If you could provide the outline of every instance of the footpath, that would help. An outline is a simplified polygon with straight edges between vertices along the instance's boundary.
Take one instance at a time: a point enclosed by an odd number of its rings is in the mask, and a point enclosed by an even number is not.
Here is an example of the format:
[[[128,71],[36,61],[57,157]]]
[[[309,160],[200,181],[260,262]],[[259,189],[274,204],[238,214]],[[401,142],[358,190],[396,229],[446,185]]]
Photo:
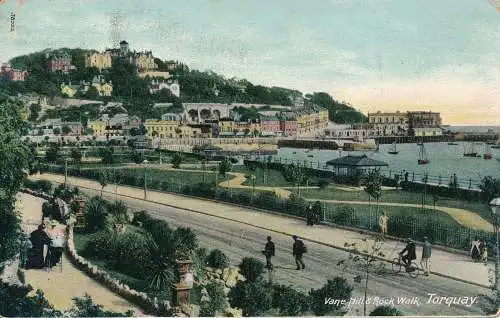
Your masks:
[[[55,266],[50,271],[33,269],[26,270],[25,275],[26,283],[31,285],[35,289],[41,289],[51,304],[56,308],[60,310],[70,309],[73,305],[72,299],[76,297],[83,297],[86,293],[90,295],[94,303],[103,305],[104,309],[123,313],[129,310],[134,310],[138,316],[143,316],[142,312],[135,306],[112,292],[76,268],[67,257],[65,252],[63,254],[61,264]],[[42,219],[42,209],[43,199],[22,193],[18,195],[16,206],[22,217],[23,230],[28,234],[35,229]],[[64,231],[66,226],[58,224],[57,228]]]
[[[364,240],[367,236],[358,231],[353,231],[321,225],[310,227],[306,226],[304,221],[289,217],[270,213],[260,212],[256,210],[212,201],[153,191],[148,191],[147,196],[148,201],[230,220],[278,233],[289,235],[296,235],[308,241],[329,246],[340,249],[344,249],[344,243],[357,243],[362,246]],[[490,287],[489,273],[494,270],[493,264],[473,263],[469,256],[444,250],[433,249],[431,260],[431,273],[453,279],[486,287]],[[144,199],[144,190],[125,186],[108,185],[103,190],[113,194],[117,190],[118,195],[138,199]],[[404,247],[404,242],[386,239],[382,248],[386,260],[391,262]],[[101,189],[100,183],[88,179],[69,177],[67,181],[70,185],[93,190],[99,193]],[[44,174],[40,176],[30,176],[34,179],[38,178],[59,183],[64,182],[64,176],[51,174]],[[420,260],[421,252],[421,247],[417,247],[417,256]]]

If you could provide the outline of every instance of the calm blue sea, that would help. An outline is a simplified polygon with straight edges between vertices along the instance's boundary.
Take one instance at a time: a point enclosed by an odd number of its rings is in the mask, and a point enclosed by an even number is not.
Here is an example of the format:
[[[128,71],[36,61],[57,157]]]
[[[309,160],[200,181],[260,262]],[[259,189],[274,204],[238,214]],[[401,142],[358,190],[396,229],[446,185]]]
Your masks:
[[[449,145],[446,143],[426,143],[425,147],[430,163],[426,165],[418,165],[419,147],[415,144],[397,144],[398,155],[393,155],[387,154],[392,145],[380,145],[380,152],[349,152],[352,155],[360,155],[365,154],[374,159],[383,161],[389,164],[388,170],[394,172],[398,172],[403,170],[420,175],[428,174],[430,179],[442,176],[443,182],[448,183],[454,172],[463,184],[471,178],[476,185],[484,176],[490,175],[500,179],[500,157],[500,149],[490,149],[494,159],[488,160],[481,158],[469,158],[463,156],[465,148],[471,145],[468,143],[458,142],[458,145]],[[335,150],[312,150],[288,148],[280,148],[276,157],[280,157],[283,159],[312,162],[315,167],[319,163],[321,167],[329,160],[347,155],[348,152]],[[481,155],[485,152],[486,146],[484,143],[478,143],[475,149]]]

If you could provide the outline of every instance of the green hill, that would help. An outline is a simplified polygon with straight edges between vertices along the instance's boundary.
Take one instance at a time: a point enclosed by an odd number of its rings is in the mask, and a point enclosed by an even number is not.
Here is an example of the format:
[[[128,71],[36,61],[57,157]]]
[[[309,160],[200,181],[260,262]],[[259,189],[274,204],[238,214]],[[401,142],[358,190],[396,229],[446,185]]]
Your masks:
[[[294,98],[302,95],[301,91],[278,87],[268,87],[260,85],[255,85],[244,79],[228,78],[210,71],[191,70],[185,64],[179,63],[178,67],[169,70],[172,75],[172,79],[178,81],[181,87],[181,98],[174,97],[168,90],[163,90],[154,96],[149,93],[149,78],[140,78],[136,67],[120,59],[114,59],[112,69],[101,71],[106,79],[113,81],[113,95],[111,100],[123,102],[129,112],[142,118],[156,117],[160,115],[151,106],[157,102],[167,102],[174,103],[178,109],[182,102],[241,103],[248,103],[291,106]],[[16,57],[10,60],[11,65],[15,68],[27,69],[31,74],[25,82],[2,82],[0,86],[10,94],[34,92],[52,97],[61,95],[60,90],[60,83],[70,81],[75,84],[83,80],[89,81],[100,72],[94,68],[85,68],[85,54],[95,50],[61,48],[56,50],[46,50]],[[327,108],[330,114],[330,120],[339,123],[358,123],[366,121],[366,116],[347,104],[334,100],[329,94],[322,92],[316,92],[307,96],[311,103]],[[48,62],[46,53],[65,52],[72,56],[72,64],[77,68],[68,74],[50,72],[47,68]],[[167,64],[161,60],[155,59],[161,70],[166,70]],[[111,98],[92,97],[106,101]],[[86,97],[80,95],[76,97]]]

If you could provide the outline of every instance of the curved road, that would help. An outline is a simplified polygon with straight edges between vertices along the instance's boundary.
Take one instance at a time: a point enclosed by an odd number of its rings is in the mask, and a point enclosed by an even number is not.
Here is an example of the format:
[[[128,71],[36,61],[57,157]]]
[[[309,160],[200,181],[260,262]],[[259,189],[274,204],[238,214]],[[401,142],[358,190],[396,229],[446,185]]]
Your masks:
[[[132,210],[146,210],[156,218],[165,220],[174,227],[185,226],[192,228],[198,235],[200,245],[209,249],[217,248],[223,251],[230,257],[232,265],[238,265],[243,257],[255,257],[264,261],[262,250],[267,236],[271,235],[276,245],[276,256],[273,260],[275,267],[273,281],[280,284],[291,285],[295,288],[306,292],[313,288],[319,288],[325,284],[327,279],[336,276],[344,276],[353,282],[353,277],[359,273],[358,269],[354,268],[347,269],[344,273],[337,265],[337,261],[348,258],[346,252],[322,245],[308,242],[308,252],[304,257],[306,265],[306,270],[302,271],[295,270],[295,264],[291,254],[292,240],[289,236],[273,233],[236,222],[136,199],[120,197]],[[432,275],[428,277],[420,276],[414,279],[405,273],[392,274],[388,263],[385,271],[371,276],[368,288],[368,297],[379,297],[385,299],[394,299],[394,305],[409,314],[414,315],[479,315],[484,313],[481,307],[484,300],[481,294],[488,294],[489,290],[479,287]],[[428,304],[429,293],[433,293],[438,296],[469,297],[479,296],[472,306],[457,305],[435,304]],[[409,305],[397,304],[397,297],[417,297],[419,305]],[[349,315],[363,315],[363,305],[353,305]],[[363,291],[360,284],[355,284],[355,289],[352,296],[361,296]],[[111,200],[115,199],[115,195],[107,193],[103,195]],[[369,303],[368,312],[376,306]]]

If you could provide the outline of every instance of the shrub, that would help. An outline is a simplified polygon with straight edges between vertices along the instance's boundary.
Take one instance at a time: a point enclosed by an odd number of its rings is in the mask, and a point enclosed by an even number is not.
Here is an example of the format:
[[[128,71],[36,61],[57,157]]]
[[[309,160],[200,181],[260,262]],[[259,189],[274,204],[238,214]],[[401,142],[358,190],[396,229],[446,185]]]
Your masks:
[[[330,182],[328,180],[324,179],[320,179],[318,182],[318,185],[321,190],[322,190],[326,189],[329,185]]]
[[[204,248],[197,248],[192,254],[191,258],[193,263],[192,264],[193,271],[198,280],[203,280],[205,277],[205,268],[207,265],[208,261],[207,250]]]
[[[260,280],[264,271],[265,266],[264,263],[257,259],[253,258],[245,257],[239,266],[241,273],[246,279],[246,280],[250,282],[254,282]]]
[[[329,298],[341,301],[342,300],[349,301],[353,288],[344,277],[335,277],[329,281],[321,289],[311,290],[309,297],[310,297],[311,309],[317,316],[334,315],[343,315],[345,312],[344,305],[340,304],[330,304],[324,301]]]
[[[243,316],[260,316],[272,307],[272,291],[263,281],[255,282],[243,282],[239,281],[236,285],[228,294],[231,306],[243,309],[242,310]]]
[[[115,235],[111,232],[105,231],[101,231],[94,234],[90,240],[86,243],[81,253],[82,256],[90,259],[101,260],[108,260],[112,258],[115,242]]]
[[[191,194],[195,196],[199,196],[209,198],[214,198],[215,196],[215,188],[213,184],[211,183],[200,183],[193,185],[191,189]]]
[[[188,255],[198,247],[198,241],[197,237],[195,233],[191,228],[185,227],[177,227],[172,236],[173,240],[173,247],[175,248],[175,252],[181,255]]]
[[[353,225],[353,226],[357,225],[358,221],[358,219],[355,213],[355,211],[353,207],[342,205],[343,206],[339,206],[336,210],[336,212],[332,217],[332,221],[335,223],[342,225]]]
[[[221,283],[216,281],[212,281],[206,285],[206,289],[208,293],[210,300],[206,305],[201,307],[200,316],[205,317],[214,317],[224,312],[228,307],[228,305],[224,291],[224,285]]]
[[[87,225],[87,231],[91,231],[91,232],[103,229],[105,224],[107,213],[107,205],[105,201],[101,197],[95,196],[86,202],[85,207],[85,214]]]
[[[153,218],[149,215],[147,211],[144,210],[133,213],[133,217],[132,224],[135,226],[139,226],[146,227],[146,223],[148,226],[151,221],[152,223]]]
[[[273,285],[273,308],[278,308],[280,311],[280,316],[303,316],[305,312],[307,312],[309,308],[308,296],[305,294],[296,290],[289,286],[279,285]]]
[[[225,268],[229,266],[230,262],[229,258],[221,251],[218,249],[213,249],[208,256],[207,260],[208,264],[208,266],[221,269]]]
[[[52,204],[48,202],[44,202],[42,205],[42,209],[43,217],[50,217],[54,214],[53,213],[54,208]]]
[[[404,314],[399,310],[391,306],[378,306],[368,315],[371,316],[404,316]]]
[[[250,204],[252,200],[251,195],[248,194],[244,192],[239,192],[241,193],[238,193],[234,196],[232,201],[238,204],[245,205],[246,205]]]
[[[308,205],[306,201],[303,199],[298,197],[296,194],[292,193],[289,198],[289,199],[285,201],[286,212],[292,214],[300,216],[302,216]]]
[[[113,246],[112,257],[107,261],[110,265],[122,273],[127,274],[138,279],[142,279],[146,277],[145,266],[149,262],[151,258],[144,235],[136,232],[128,232],[118,235]]]
[[[238,163],[238,159],[234,157],[230,157],[229,160],[232,164],[237,164]]]

